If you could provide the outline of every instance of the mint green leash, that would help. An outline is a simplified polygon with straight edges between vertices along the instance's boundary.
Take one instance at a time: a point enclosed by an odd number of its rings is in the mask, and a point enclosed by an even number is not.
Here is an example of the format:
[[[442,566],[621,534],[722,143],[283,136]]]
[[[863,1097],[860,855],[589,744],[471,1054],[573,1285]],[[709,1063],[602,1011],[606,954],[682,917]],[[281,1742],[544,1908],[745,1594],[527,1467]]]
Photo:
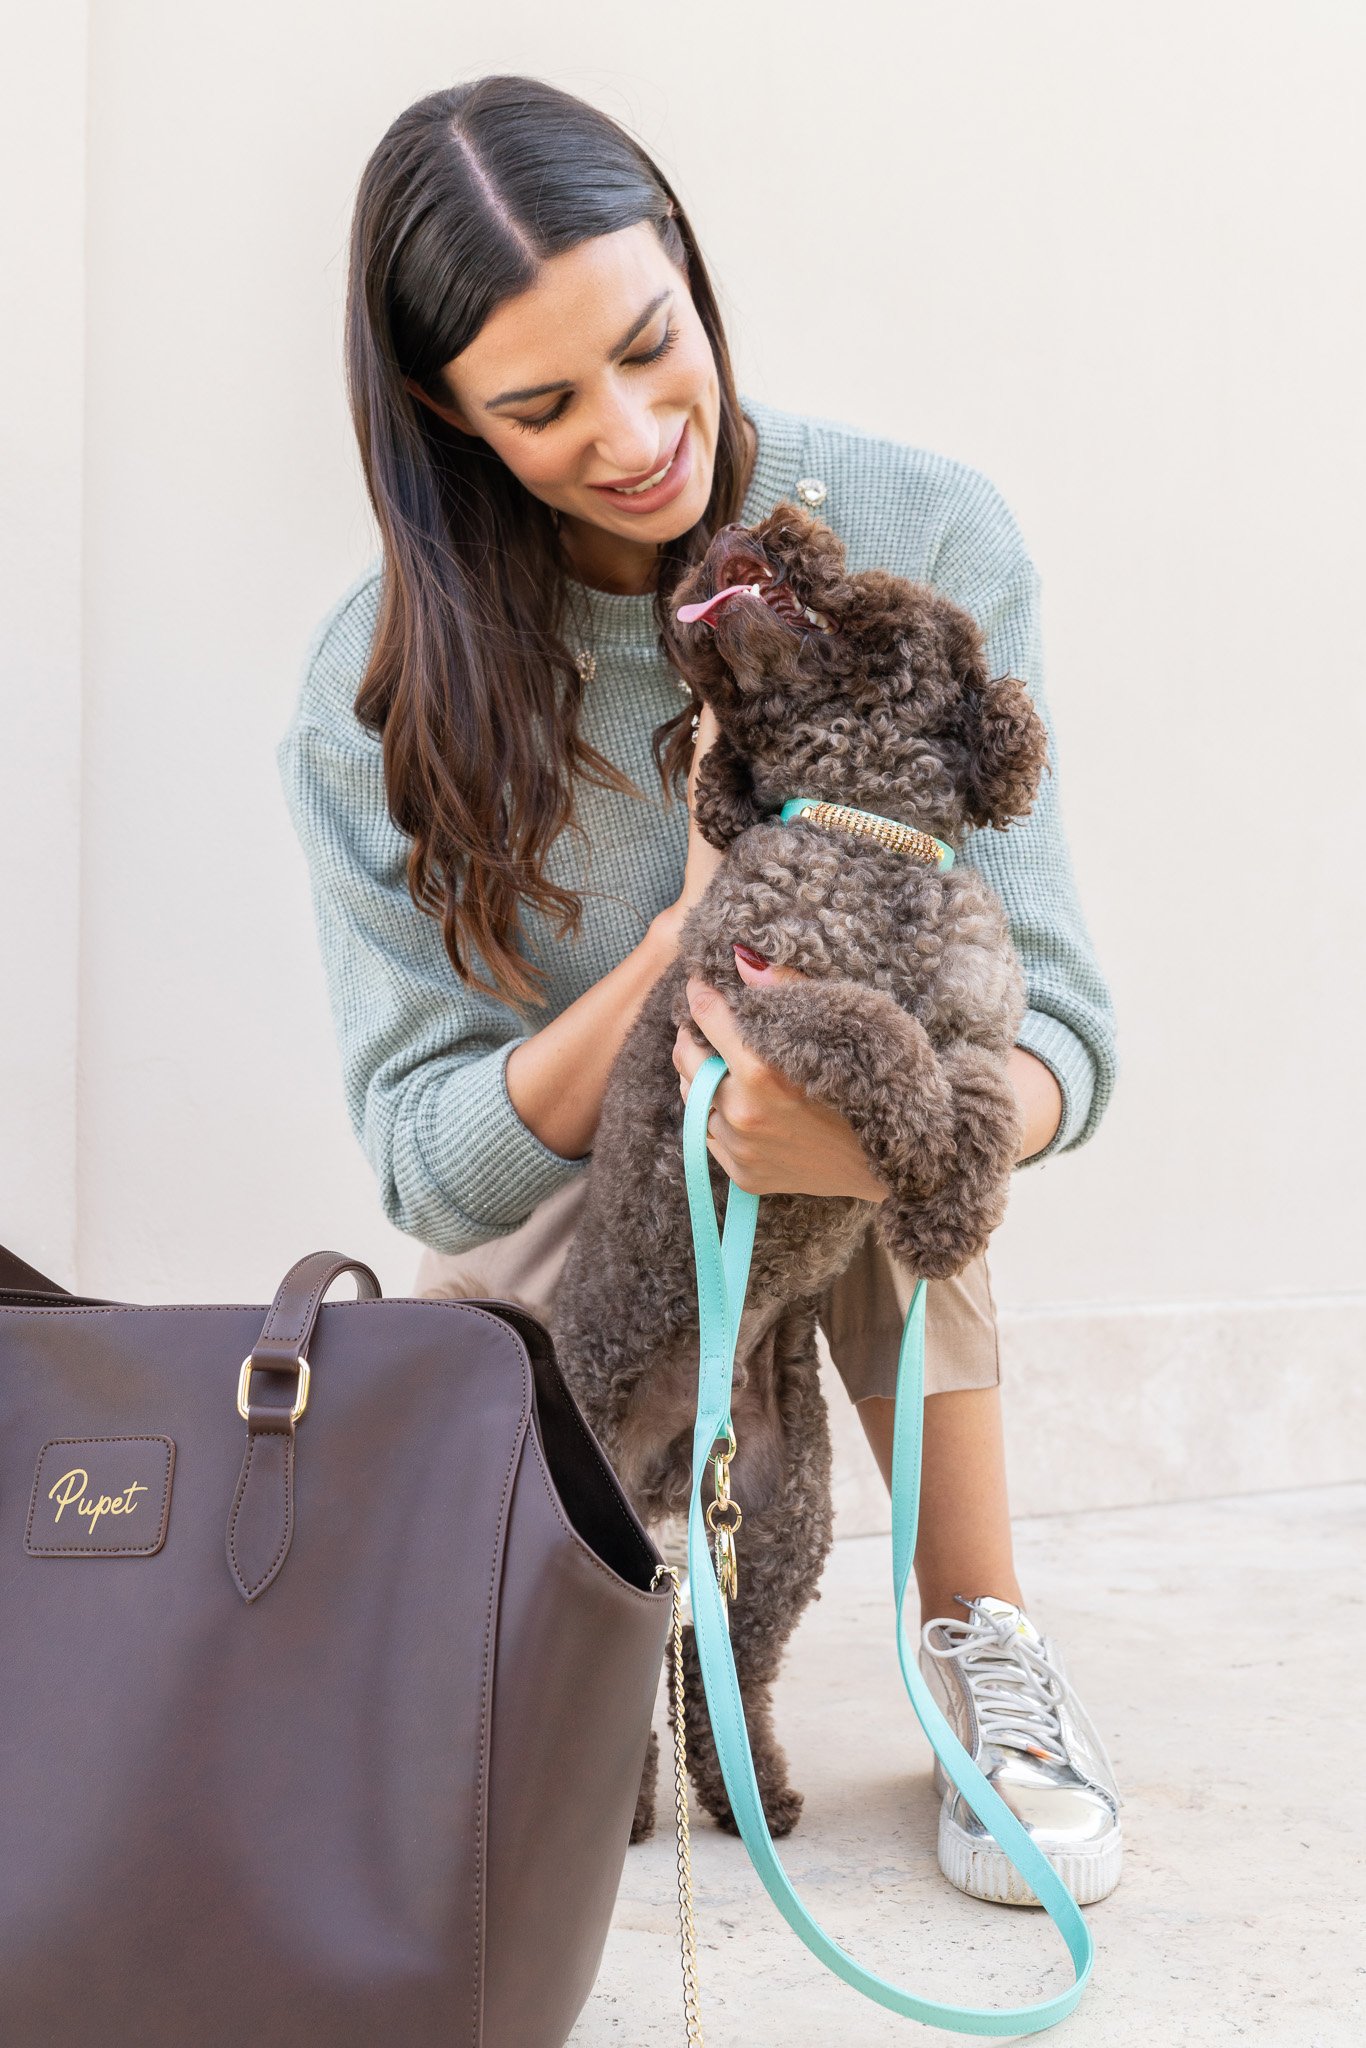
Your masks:
[[[899,1354],[893,1448],[893,1578],[898,1656],[911,1704],[944,1770],[1055,1921],[1073,1961],[1077,1979],[1066,1991],[1031,2005],[993,2010],[944,2004],[917,1997],[860,1964],[834,1941],[803,1906],[776,1855],[757,1787],[722,1597],[709,1549],[700,1496],[702,1474],[717,1439],[728,1435],[734,1357],[753,1248],[759,1198],[731,1183],[726,1201],[723,1239],[718,1233],[705,1129],[714,1094],[728,1068],[719,1052],[706,1059],[691,1082],[684,1112],[683,1152],[697,1276],[700,1323],[699,1387],[688,1532],[688,1570],[692,1611],[709,1715],[727,1793],[753,1866],[780,1912],[812,1952],[848,1983],[884,2007],[923,2022],[978,2036],[1042,2032],[1075,2009],[1093,1967],[1093,1940],[1077,1903],[1048,1860],[958,1740],[926,1685],[905,1632],[902,1609],[914,1556],[918,1520],[923,1402],[925,1279],[917,1280],[905,1322]]]

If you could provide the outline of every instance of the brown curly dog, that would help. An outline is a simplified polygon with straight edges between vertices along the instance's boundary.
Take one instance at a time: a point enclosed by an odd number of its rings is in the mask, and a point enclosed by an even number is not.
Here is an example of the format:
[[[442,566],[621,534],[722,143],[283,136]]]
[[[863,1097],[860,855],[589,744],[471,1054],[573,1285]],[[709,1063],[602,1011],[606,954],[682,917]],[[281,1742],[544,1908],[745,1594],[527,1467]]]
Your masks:
[[[1022,681],[987,676],[978,624],[934,589],[874,569],[849,576],[840,538],[797,506],[784,502],[757,528],[725,527],[677,595],[679,604],[716,599],[677,631],[671,657],[718,719],[719,734],[698,769],[695,811],[700,830],[727,858],[683,924],[679,955],[648,995],[609,1077],[580,1221],[558,1285],[551,1335],[580,1405],[647,1526],[688,1507],[699,1348],[695,1269],[681,1152],[683,1104],[671,1055],[679,1025],[692,1023],[685,984],[694,975],[724,993],[754,1054],[849,1121],[889,1194],[884,1203],[799,1193],[766,1195],[761,1205],[734,1371],[732,1493],[743,1509],[738,1596],[730,1603],[730,1632],[761,1798],[772,1835],[788,1833],[802,1808],[772,1726],[771,1691],[788,1638],[817,1585],[831,1539],[830,1444],[816,1348],[817,1300],[850,1261],[872,1214],[884,1246],[925,1278],[955,1274],[982,1250],[1004,1213],[1023,1126],[1005,1063],[1026,1003],[1023,977],[1000,899],[972,865],[943,869],[844,829],[775,817],[788,797],[808,795],[878,813],[958,846],[969,827],[1003,828],[1032,807],[1045,764],[1046,732]],[[689,1765],[699,1801],[721,1827],[737,1831],[711,1736],[692,1625],[685,1630]],[[734,942],[806,976],[802,983],[751,987],[737,976]],[[653,1828],[659,1744],[652,1731],[631,1840]],[[712,1156],[711,1185],[722,1209],[728,1178]]]

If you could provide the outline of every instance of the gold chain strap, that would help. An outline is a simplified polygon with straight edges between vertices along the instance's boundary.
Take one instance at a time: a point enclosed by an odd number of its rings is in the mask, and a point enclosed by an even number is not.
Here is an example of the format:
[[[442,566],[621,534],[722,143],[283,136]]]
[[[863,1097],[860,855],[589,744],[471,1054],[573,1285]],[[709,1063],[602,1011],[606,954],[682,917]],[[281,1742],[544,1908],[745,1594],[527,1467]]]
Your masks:
[[[698,2004],[696,1972],[696,1944],[691,1871],[687,1787],[681,1595],[677,1566],[661,1563],[651,1580],[651,1591],[666,1574],[672,1581],[673,1650],[674,1672],[674,1755],[680,1933],[688,2048],[705,2048]]]

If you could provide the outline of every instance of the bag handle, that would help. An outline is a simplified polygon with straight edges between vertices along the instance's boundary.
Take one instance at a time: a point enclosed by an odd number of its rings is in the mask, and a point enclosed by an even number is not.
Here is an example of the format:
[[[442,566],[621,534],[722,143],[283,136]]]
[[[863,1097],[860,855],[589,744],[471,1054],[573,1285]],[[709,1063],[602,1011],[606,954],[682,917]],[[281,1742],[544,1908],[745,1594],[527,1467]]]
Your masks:
[[[239,1371],[236,1404],[245,1424],[244,1456],[227,1523],[225,1543],[228,1567],[243,1601],[254,1603],[278,1577],[291,1547],[294,1524],[295,1431],[308,1403],[310,1371],[307,1354],[325,1292],[343,1272],[354,1274],[358,1299],[381,1299],[380,1280],[366,1263],[335,1251],[321,1250],[306,1255],[293,1264],[279,1284],[257,1340]],[[8,1250],[0,1246],[0,1291],[90,1306],[121,1306],[71,1294]],[[285,1400],[262,1398],[273,1387],[278,1397],[281,1375],[289,1376]]]
[[[358,1299],[381,1299],[381,1285],[369,1265],[334,1251],[316,1251],[298,1260],[283,1277],[252,1351],[241,1365],[236,1405],[246,1425],[243,1461],[226,1529],[226,1554],[233,1580],[243,1600],[253,1604],[277,1578],[293,1543],[295,1491],[294,1474],[296,1427],[308,1404],[310,1371],[306,1355],[325,1292],[344,1271],[355,1274]],[[290,1376],[285,1402],[263,1401],[257,1374]]]
[[[280,1283],[251,1357],[254,1366],[292,1367],[307,1347],[323,1295],[334,1279],[347,1270],[356,1275],[358,1299],[380,1299],[381,1284],[369,1265],[336,1251],[320,1251],[305,1255],[292,1266]],[[44,1293],[71,1302],[94,1302],[96,1298],[77,1296],[37,1270],[8,1249],[0,1245],[0,1292]]]
[[[918,1522],[923,1404],[925,1278],[917,1280],[904,1326],[898,1364],[893,1453],[893,1582],[896,1642],[903,1680],[919,1721],[948,1776],[1030,1886],[1060,1930],[1077,1973],[1073,1985],[1053,1997],[1014,2008],[982,2009],[918,1997],[862,1965],[835,1941],[803,1906],[776,1854],[758,1791],[720,1588],[711,1560],[700,1500],[701,1478],[713,1445],[728,1432],[734,1355],[753,1247],[759,1198],[730,1182],[721,1239],[709,1175],[706,1124],[713,1097],[728,1068],[721,1054],[712,1054],[693,1075],[684,1110],[683,1151],[696,1266],[700,1321],[699,1387],[688,1532],[689,1586],[706,1699],[726,1789],[747,1851],[769,1895],[806,1946],[852,1987],[895,2013],[971,2035],[1001,2035],[1043,2031],[1075,2009],[1094,1964],[1093,1938],[1075,1899],[1038,1846],[957,1738],[926,1685],[906,1636],[902,1609],[913,1560]]]

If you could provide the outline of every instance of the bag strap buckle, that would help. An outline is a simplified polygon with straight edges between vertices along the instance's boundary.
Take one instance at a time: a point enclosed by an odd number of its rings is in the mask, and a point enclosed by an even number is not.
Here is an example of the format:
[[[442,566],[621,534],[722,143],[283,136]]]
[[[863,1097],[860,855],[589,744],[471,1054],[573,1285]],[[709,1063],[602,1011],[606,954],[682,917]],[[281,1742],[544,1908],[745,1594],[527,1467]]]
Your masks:
[[[295,1399],[290,1411],[290,1422],[297,1423],[307,1407],[310,1379],[310,1368],[302,1353],[294,1360],[270,1361],[269,1370],[288,1370],[292,1364],[297,1367],[297,1382]],[[237,1394],[237,1408],[242,1419],[249,1421],[249,1392],[253,1361],[250,1355],[243,1361],[240,1371]]]

